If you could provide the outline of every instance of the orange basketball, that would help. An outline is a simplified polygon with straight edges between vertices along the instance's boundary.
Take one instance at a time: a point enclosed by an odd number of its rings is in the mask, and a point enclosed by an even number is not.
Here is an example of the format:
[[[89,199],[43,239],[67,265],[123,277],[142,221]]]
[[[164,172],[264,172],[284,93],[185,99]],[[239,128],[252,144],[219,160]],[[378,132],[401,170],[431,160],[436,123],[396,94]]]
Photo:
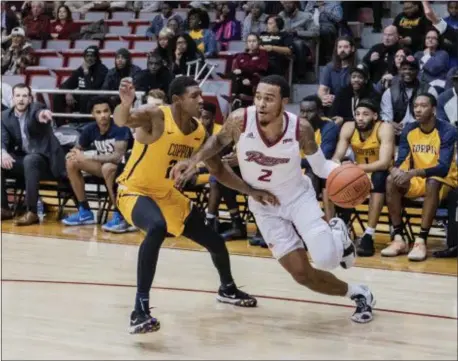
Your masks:
[[[327,179],[326,187],[329,197],[333,203],[343,208],[352,208],[363,203],[370,193],[371,187],[371,183],[366,173],[356,165],[352,164],[345,164],[333,170]]]

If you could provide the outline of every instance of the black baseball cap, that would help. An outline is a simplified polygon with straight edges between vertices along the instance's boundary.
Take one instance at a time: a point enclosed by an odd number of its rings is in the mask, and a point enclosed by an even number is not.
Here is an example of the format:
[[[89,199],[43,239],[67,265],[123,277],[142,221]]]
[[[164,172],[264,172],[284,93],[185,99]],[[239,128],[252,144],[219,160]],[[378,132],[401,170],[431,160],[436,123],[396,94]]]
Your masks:
[[[368,68],[363,64],[362,63],[355,66],[351,69],[350,74],[357,72],[361,74],[365,79],[369,79],[369,77],[370,77]]]

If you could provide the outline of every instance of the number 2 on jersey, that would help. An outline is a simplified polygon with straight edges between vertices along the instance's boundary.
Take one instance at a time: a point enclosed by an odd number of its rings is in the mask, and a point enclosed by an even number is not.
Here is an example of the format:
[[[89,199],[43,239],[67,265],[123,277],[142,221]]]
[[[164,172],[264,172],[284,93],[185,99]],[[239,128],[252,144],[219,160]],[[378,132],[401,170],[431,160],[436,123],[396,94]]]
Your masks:
[[[165,179],[166,178],[167,180],[170,176],[170,173],[172,169],[177,163],[179,161],[175,160],[171,160],[169,163],[169,165],[166,171]]]
[[[264,173],[258,177],[258,180],[264,182],[270,182],[271,180],[270,178],[272,174],[272,170],[262,169],[261,168],[261,172]]]

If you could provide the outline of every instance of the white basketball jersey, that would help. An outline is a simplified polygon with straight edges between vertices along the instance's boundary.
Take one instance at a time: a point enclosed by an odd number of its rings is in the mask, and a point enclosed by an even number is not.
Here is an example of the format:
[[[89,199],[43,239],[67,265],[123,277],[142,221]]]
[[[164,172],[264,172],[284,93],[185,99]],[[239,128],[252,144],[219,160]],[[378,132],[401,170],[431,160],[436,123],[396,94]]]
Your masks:
[[[242,177],[246,182],[254,188],[268,190],[279,198],[280,202],[284,204],[293,200],[310,187],[311,183],[308,177],[304,177],[301,167],[300,147],[297,139],[298,129],[298,120],[296,115],[288,112],[284,112],[284,129],[283,133],[275,143],[271,144],[264,136],[257,120],[255,105],[245,109],[245,127],[244,131],[241,135],[237,145],[237,155]]]

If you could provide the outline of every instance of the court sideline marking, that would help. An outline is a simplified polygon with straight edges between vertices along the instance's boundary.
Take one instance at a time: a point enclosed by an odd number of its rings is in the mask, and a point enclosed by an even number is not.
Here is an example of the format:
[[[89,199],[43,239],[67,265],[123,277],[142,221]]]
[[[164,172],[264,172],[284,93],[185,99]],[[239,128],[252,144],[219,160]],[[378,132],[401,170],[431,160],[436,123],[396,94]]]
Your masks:
[[[2,283],[32,283],[45,284],[66,285],[89,286],[113,287],[136,288],[136,285],[121,284],[73,281],[44,280],[22,279],[2,279]],[[258,298],[280,301],[294,302],[312,304],[325,305],[338,307],[351,308],[353,309],[356,306],[329,302],[304,299],[291,298],[265,295],[252,295]],[[458,317],[425,313],[379,308],[374,308],[375,312],[382,312],[395,314],[415,316],[451,320],[457,321]],[[154,286],[151,288],[160,290],[173,291],[188,292],[201,293],[216,294],[216,291],[213,291],[201,289],[195,289],[174,287]]]

